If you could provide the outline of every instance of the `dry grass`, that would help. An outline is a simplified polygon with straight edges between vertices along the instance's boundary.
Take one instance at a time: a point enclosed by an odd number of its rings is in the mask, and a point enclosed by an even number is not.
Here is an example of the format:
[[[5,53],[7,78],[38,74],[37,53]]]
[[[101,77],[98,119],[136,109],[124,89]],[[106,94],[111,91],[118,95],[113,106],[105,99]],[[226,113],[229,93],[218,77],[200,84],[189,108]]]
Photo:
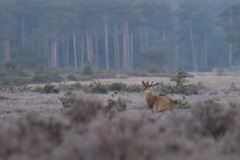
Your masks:
[[[80,94],[76,100],[70,108],[63,109],[58,98],[64,96],[64,93],[56,94],[43,94],[27,92],[21,92],[11,93],[1,92],[1,96],[7,97],[11,99],[1,100],[0,107],[0,159],[21,160],[26,160],[30,159],[43,160],[49,159],[56,160],[71,160],[78,159],[89,160],[93,159],[106,160],[120,160],[151,159],[155,160],[162,159],[200,159],[219,160],[224,159],[235,160],[239,159],[240,153],[240,110],[239,97],[238,93],[234,92],[229,93],[219,92],[215,94],[207,93],[200,95],[186,96],[192,107],[186,110],[175,109],[175,116],[169,112],[159,113],[156,118],[150,116],[151,112],[147,107],[146,101],[141,93],[130,93],[120,92],[118,95],[127,102],[127,106],[126,111],[120,112],[114,110],[107,113],[102,111],[102,107],[106,105],[107,98],[110,98],[111,92],[107,95]],[[179,99],[182,95],[169,95],[174,99]]]
[[[182,111],[176,111],[175,116],[169,112],[158,114],[157,118],[152,117],[144,109],[135,111],[131,110],[124,112],[105,113],[101,111],[102,104],[99,101],[91,100],[85,97],[76,100],[73,106],[67,110],[67,116],[64,116],[64,112],[58,112],[58,115],[46,116],[34,113],[28,113],[13,121],[5,124],[1,127],[0,138],[0,157],[3,159],[67,159],[86,159],[120,160],[145,159],[173,159],[177,157],[180,159],[195,159],[203,153],[206,159],[217,159],[222,157],[223,155],[229,159],[234,158],[240,153],[240,148],[238,144],[240,143],[240,122],[240,105],[232,104],[225,106],[213,104],[198,104],[190,109]]]
[[[186,78],[190,81],[188,82],[191,83],[197,84],[198,82],[202,82],[207,86],[218,90],[227,89],[228,89],[232,82],[236,84],[238,86],[240,86],[240,77],[232,76],[218,76],[211,74],[191,73],[189,73],[194,75],[194,77],[190,78]],[[130,77],[128,78],[116,78],[100,79],[96,79],[94,80],[99,81],[103,84],[122,83],[124,83],[128,85],[134,84],[138,84],[141,85],[142,80],[146,81],[150,81],[159,82],[169,83],[169,77]],[[70,82],[56,83],[52,83],[50,84],[59,85],[57,84],[68,85],[74,84],[77,82],[73,81],[68,81]],[[31,84],[27,86],[33,88],[34,88],[37,86],[42,86],[42,87],[46,84],[37,84],[39,85],[33,84]],[[81,84],[89,84],[93,81],[89,80],[91,81],[82,81]]]

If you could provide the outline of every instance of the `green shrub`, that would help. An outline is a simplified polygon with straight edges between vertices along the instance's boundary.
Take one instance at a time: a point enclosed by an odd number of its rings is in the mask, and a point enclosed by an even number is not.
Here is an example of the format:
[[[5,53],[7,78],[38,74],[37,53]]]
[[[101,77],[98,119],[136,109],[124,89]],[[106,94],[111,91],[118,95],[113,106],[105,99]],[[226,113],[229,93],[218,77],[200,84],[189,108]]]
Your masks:
[[[93,73],[92,67],[90,63],[86,63],[88,64],[85,64],[83,68],[81,73],[84,75],[92,75]]]
[[[48,70],[44,69],[44,67],[43,66],[39,66],[35,71],[34,73],[33,80],[35,82],[57,82],[61,81],[62,77],[61,79],[60,72],[58,70],[54,69]]]
[[[154,67],[153,67],[149,69],[148,72],[149,73],[155,74],[160,72],[159,71],[158,68]]]
[[[188,101],[187,101],[185,96],[184,95],[182,99],[174,100],[174,104],[176,108],[182,109],[186,109],[190,108],[190,105]]]
[[[81,89],[85,88],[84,87],[81,83],[77,82],[76,83],[71,85],[70,88],[73,90],[77,89],[75,90]]]
[[[114,83],[110,85],[109,86],[109,90],[112,91],[122,91],[126,89],[127,87],[127,85],[123,83]]]
[[[96,80],[92,81],[90,85],[89,86],[85,86],[85,88],[84,88],[86,92],[92,93],[96,93],[107,94],[108,93],[107,88],[107,86],[103,85],[102,85],[100,81],[94,81]]]
[[[76,97],[76,94],[70,91],[69,91],[63,95],[65,96],[58,99],[61,101],[63,108],[68,108],[72,106],[74,101]]]
[[[68,80],[73,81],[77,81],[77,79],[75,75],[71,74],[70,73],[67,77]]]
[[[196,84],[185,84],[189,81],[185,78],[187,78],[188,74],[180,69],[177,72],[177,74],[175,76],[171,77],[170,81],[172,81],[176,84],[170,85],[172,84],[168,84],[166,85],[162,83],[164,82],[161,82],[159,86],[160,86],[161,93],[159,94],[173,94],[173,93],[189,95],[198,94],[199,91],[208,88],[201,82],[200,82]]]
[[[171,94],[173,89],[172,85],[168,84],[166,84],[166,85],[162,82],[161,81],[159,85],[160,91],[159,95],[162,96],[169,94]]]
[[[137,85],[133,84],[135,85],[129,85],[126,89],[126,91],[132,93],[133,92],[137,92],[138,93],[142,92],[143,88],[141,85]]]
[[[234,82],[232,82],[230,87],[229,90],[230,91],[240,91],[240,87],[239,89]]]
[[[56,69],[52,69],[48,72],[47,77],[49,80],[49,81],[60,82],[62,78],[61,79],[60,72],[60,71]]]
[[[90,99],[84,98],[76,98],[68,109],[65,110],[66,115],[69,117],[71,123],[76,124],[82,123],[80,124],[86,123],[94,119],[97,114],[102,108],[102,103],[98,101]]]
[[[229,130],[231,133],[231,127],[233,127],[236,122],[236,118],[238,115],[238,114],[235,107],[228,108],[228,107],[220,105],[220,104],[212,100],[208,100],[203,103],[199,104],[197,104],[196,108],[195,106],[193,112],[193,116],[198,119],[201,124],[201,125],[206,132],[206,134],[208,134],[212,136],[213,138],[218,139],[218,138],[224,136]]]
[[[46,84],[43,88],[42,93],[59,93],[60,91],[60,89],[56,88],[55,87],[55,86],[50,84]]]
[[[125,102],[119,98],[117,99],[119,100],[108,99],[108,103],[106,107],[105,108],[106,111],[109,111],[114,108],[119,111],[124,111],[126,108],[127,107],[126,102]]]
[[[25,84],[30,82],[30,80],[29,76],[21,67],[16,65],[12,62],[5,62],[7,63],[2,63],[0,66],[0,85],[20,85]]]

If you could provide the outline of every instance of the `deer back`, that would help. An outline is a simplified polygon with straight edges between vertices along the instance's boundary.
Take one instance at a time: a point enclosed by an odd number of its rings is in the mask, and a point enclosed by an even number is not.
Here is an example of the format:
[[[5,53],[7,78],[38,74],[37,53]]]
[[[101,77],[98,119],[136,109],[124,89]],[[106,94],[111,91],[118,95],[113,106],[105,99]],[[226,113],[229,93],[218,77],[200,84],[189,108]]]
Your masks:
[[[173,108],[173,102],[171,98],[166,96],[156,96],[153,107],[153,110],[159,112],[167,110],[167,109],[172,110]]]

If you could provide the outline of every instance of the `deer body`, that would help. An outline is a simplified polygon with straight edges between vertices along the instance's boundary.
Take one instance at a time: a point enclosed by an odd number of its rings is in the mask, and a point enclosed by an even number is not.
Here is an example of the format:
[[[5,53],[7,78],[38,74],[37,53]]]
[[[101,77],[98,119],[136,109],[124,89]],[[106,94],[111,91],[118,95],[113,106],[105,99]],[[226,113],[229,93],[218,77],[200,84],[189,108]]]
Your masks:
[[[148,83],[149,82],[145,83],[144,82],[144,81],[142,82],[145,87],[144,92],[144,94],[146,98],[147,103],[155,116],[157,112],[162,112],[166,110],[171,110],[169,111],[173,112],[173,101],[170,97],[166,96],[155,96],[152,94],[153,90],[153,87],[159,84],[160,83],[157,83],[153,85],[153,82],[150,86]]]

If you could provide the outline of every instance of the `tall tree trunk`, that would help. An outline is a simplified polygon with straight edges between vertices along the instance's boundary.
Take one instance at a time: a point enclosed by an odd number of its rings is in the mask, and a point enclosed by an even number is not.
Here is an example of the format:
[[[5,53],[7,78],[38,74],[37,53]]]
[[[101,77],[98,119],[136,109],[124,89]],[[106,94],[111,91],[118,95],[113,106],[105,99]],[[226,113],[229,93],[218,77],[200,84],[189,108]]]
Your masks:
[[[208,44],[207,35],[205,32],[205,36],[204,47],[204,67],[207,68],[208,64]]]
[[[36,46],[35,47],[35,51],[37,55],[42,56],[42,52],[43,48],[42,50],[43,46],[43,43],[41,39],[36,39],[34,42]]]
[[[177,66],[175,67],[178,67],[179,57],[179,51],[178,40],[178,36],[179,35],[175,34],[175,63]]]
[[[52,61],[51,55],[49,54],[49,51],[51,51],[50,47],[49,49],[49,41],[47,37],[45,36],[43,39],[44,43],[43,41],[44,49],[43,48],[44,56],[45,57],[46,57],[48,62],[48,66],[51,66],[52,64],[51,59]],[[51,52],[50,53],[53,53]]]
[[[149,43],[148,38],[148,30],[146,26],[145,29],[145,46],[148,46]]]
[[[125,23],[124,22],[123,29],[123,68],[126,69],[127,69],[127,44],[126,46],[127,42],[127,32],[126,34],[127,31]]]
[[[66,66],[68,70],[69,66],[69,39],[67,36],[66,41],[66,53],[65,51],[66,57]]]
[[[94,36],[95,40],[95,66],[97,70],[98,68],[98,40],[96,32],[95,32]]]
[[[61,44],[62,48],[63,62],[63,67],[65,70],[66,66],[66,53],[65,55],[66,49],[66,43],[64,39]]]
[[[129,27],[128,22],[126,22],[126,35],[127,39],[126,43],[127,51],[127,68],[129,71],[130,67],[130,42]]]
[[[114,61],[115,67],[114,65],[116,71],[117,69],[117,55],[116,42],[116,25],[114,28]]]
[[[131,33],[130,36],[130,68],[132,71],[133,67],[133,55],[134,51],[133,48],[134,50],[133,43],[133,33]]]
[[[118,28],[115,29],[117,29],[116,32],[116,37],[117,35],[116,40],[116,44],[117,58],[117,70],[121,69],[120,68],[120,50],[119,39]]]
[[[79,39],[76,44],[77,46],[77,60],[78,68],[81,68],[81,37],[79,37]]]
[[[118,26],[115,26],[114,29],[114,48],[115,62],[115,68],[118,72],[119,68],[119,62],[120,64],[119,59],[119,47],[118,32]]]
[[[165,27],[163,27],[162,30],[162,40],[165,41],[166,39],[166,34]]]
[[[229,44],[229,51],[228,55],[229,67],[233,66],[232,65],[232,44]]]
[[[81,47],[81,69],[84,65],[84,35],[82,36]]]
[[[143,30],[141,30],[140,33],[140,50],[144,49],[143,48]]]
[[[199,67],[204,68],[205,66],[205,48],[201,48],[200,50],[201,52],[201,56],[200,61],[201,59],[200,64],[201,66]]]
[[[23,14],[22,19],[22,48],[25,44],[26,37],[25,30],[25,17]]]
[[[92,63],[92,56],[91,43],[91,39],[90,34],[88,28],[86,31],[86,39],[87,49],[87,53],[88,57],[87,55],[88,59],[88,61],[91,65]]]
[[[94,58],[93,60],[94,55],[93,48],[92,35],[90,31],[89,40],[90,54],[90,60],[92,65],[96,64],[95,63]]]
[[[53,33],[52,38],[52,48],[51,46],[52,50],[52,68],[57,68],[57,46],[56,37],[55,33]]]
[[[178,68],[179,66],[179,38],[178,34],[179,28],[179,23],[178,18],[176,15],[173,22],[174,24],[174,33],[175,31],[174,36],[175,34],[174,39],[175,43],[174,41],[175,45],[175,67]]]
[[[51,43],[51,67],[54,68],[54,47],[53,45],[54,41],[52,36]]]
[[[3,56],[4,58],[3,53],[4,55],[4,50],[3,43],[1,43],[0,48],[0,62],[4,61],[3,60]]]
[[[55,37],[54,42],[54,68],[57,68],[58,66],[58,62],[57,49],[57,42]]]
[[[189,22],[188,26],[189,28],[190,39],[191,43],[192,55],[193,69],[194,71],[198,71],[198,68],[196,56],[195,46],[193,36],[192,26]]]
[[[233,66],[232,65],[232,45],[230,42],[229,47],[229,57],[228,55],[229,59],[229,67]],[[232,29],[233,25],[233,17],[231,13],[229,20],[230,25],[230,29]]]
[[[66,38],[66,39],[62,41],[62,46],[63,60],[63,66],[64,64],[63,68],[68,69],[68,48],[69,50],[68,45],[68,38]]]
[[[7,39],[4,39],[3,44],[3,51],[5,60],[7,63],[10,59],[10,42],[9,38],[5,38]]]
[[[108,50],[108,31],[107,20],[106,15],[103,16],[104,22],[104,26],[105,40],[105,49],[106,63],[106,67],[108,71],[109,69],[109,59],[108,55],[109,57],[108,53],[109,55]]]
[[[78,67],[77,64],[77,53],[76,40],[76,35],[75,28],[73,25],[73,42],[74,56],[74,63],[75,69],[76,71]]]

